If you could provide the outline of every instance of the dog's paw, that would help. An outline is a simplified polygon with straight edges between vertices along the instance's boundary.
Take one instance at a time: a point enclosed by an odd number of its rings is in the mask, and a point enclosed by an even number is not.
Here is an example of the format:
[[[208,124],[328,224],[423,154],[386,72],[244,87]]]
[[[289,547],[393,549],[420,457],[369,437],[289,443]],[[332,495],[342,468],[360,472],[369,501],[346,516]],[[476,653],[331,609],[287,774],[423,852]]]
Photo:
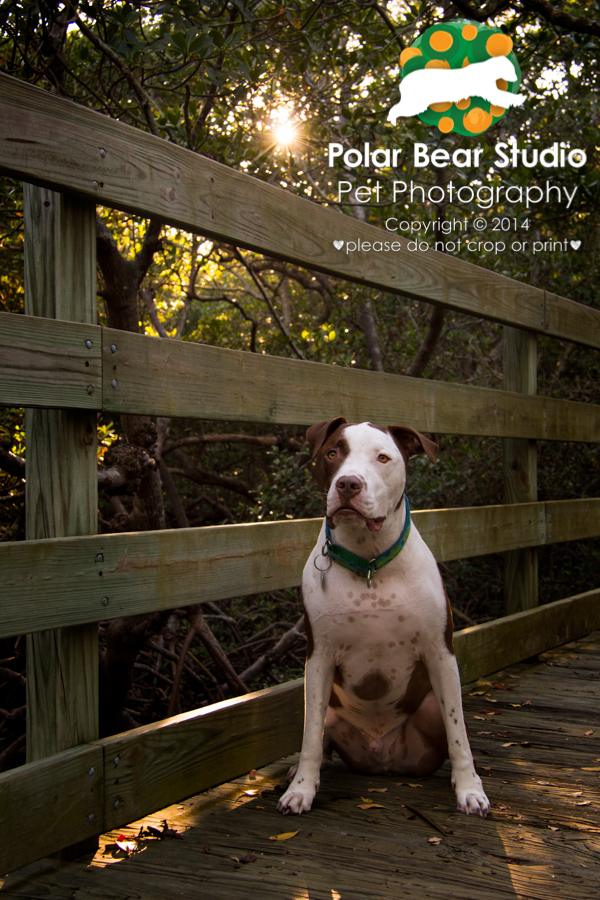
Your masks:
[[[316,791],[315,787],[311,788],[292,784],[279,800],[277,809],[284,814],[299,814],[310,811]]]
[[[468,815],[478,815],[481,817],[486,817],[490,808],[490,803],[485,793],[479,776],[475,775],[469,787],[463,788],[460,786],[456,786],[457,808]]]

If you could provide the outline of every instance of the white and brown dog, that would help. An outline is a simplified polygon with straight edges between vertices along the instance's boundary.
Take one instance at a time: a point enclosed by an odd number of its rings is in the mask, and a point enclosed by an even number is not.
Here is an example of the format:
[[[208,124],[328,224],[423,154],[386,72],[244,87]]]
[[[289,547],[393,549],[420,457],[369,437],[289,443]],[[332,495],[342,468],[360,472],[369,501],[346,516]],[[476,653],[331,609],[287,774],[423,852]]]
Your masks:
[[[364,773],[394,773],[416,777],[432,774],[449,755],[459,810],[485,817],[490,806],[474,766],[463,717],[460,680],[452,642],[452,617],[443,583],[433,556],[413,525],[404,492],[408,457],[424,451],[434,462],[437,446],[410,426],[380,428],[369,423],[351,424],[340,417],[312,426],[306,435],[316,457],[316,479],[326,498],[326,515],[319,539],[306,564],[302,581],[307,639],[304,736],[299,765],[289,773],[294,778],[277,805],[283,813],[309,812],[319,784],[323,750],[333,747],[350,767]]]

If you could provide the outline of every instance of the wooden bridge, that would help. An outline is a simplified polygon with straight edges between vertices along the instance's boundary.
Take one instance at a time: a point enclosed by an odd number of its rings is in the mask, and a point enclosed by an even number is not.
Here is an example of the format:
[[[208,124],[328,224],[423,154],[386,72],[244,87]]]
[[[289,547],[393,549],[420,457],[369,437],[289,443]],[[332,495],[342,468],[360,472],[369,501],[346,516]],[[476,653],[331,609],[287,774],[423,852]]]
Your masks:
[[[464,684],[589,634],[600,627],[600,589],[538,607],[536,546],[600,535],[600,499],[537,502],[535,441],[599,441],[600,407],[535,395],[537,333],[600,348],[600,312],[433,251],[370,255],[368,271],[359,255],[336,251],[333,240],[380,240],[382,232],[3,75],[0,79],[0,172],[25,181],[26,316],[0,313],[0,404],[27,407],[27,541],[0,545],[0,637],[28,633],[27,764],[0,775],[0,873],[17,870],[70,845],[126,826],[165,807],[186,827],[214,829],[194,856],[189,840],[154,845],[107,871],[103,889],[97,872],[90,881],[63,873],[11,876],[1,890],[26,897],[97,897],[246,896],[249,887],[272,897],[481,897],[483,880],[501,877],[506,897],[592,897],[580,876],[586,866],[598,872],[598,820],[586,806],[564,842],[541,847],[544,862],[583,835],[590,845],[567,894],[551,876],[538,882],[529,856],[503,844],[500,824],[523,806],[523,829],[556,780],[561,783],[536,821],[553,835],[573,818],[575,795],[597,787],[597,767],[591,753],[594,705],[589,696],[598,673],[597,644],[590,640],[568,650],[548,672],[574,670],[567,686],[548,687],[545,665],[505,673],[528,688],[505,696],[497,675],[466,703],[478,762],[492,772],[520,774],[490,786],[494,816],[484,822],[453,816],[446,770],[419,788],[355,776],[334,766],[314,814],[296,821],[277,817],[270,793],[233,813],[213,812],[214,799],[222,798],[224,811],[244,793],[231,782],[253,769],[271,765],[253,784],[268,788],[284,771],[273,762],[298,750],[302,731],[302,683],[292,682],[99,740],[97,621],[297,585],[319,520],[292,521],[97,536],[96,413],[109,412],[307,425],[340,413],[352,421],[405,422],[427,432],[504,438],[506,505],[415,512],[419,529],[439,561],[507,551],[506,589],[511,615],[457,633],[456,648]],[[155,338],[100,327],[96,323],[95,204],[125,210],[342,278],[501,322],[505,327],[505,391],[347,369]],[[365,794],[402,813],[363,809],[371,836],[358,830],[355,798]],[[532,739],[532,713],[554,689],[559,698]],[[438,835],[444,842],[431,858],[415,852],[410,842]],[[549,756],[561,727],[574,755]],[[227,842],[236,816],[253,840]],[[264,867],[229,859],[252,852],[270,856]],[[448,878],[464,863],[472,874],[451,891]],[[286,828],[302,830],[291,842],[266,842]],[[350,857],[358,862],[356,888],[346,878]],[[155,888],[149,882],[161,866],[170,875]],[[226,784],[212,793],[177,806],[185,797]],[[506,874],[511,859],[519,869],[512,881]],[[568,767],[559,775],[552,766],[557,757]],[[492,711],[506,714],[499,731]],[[388,787],[387,793],[367,793],[372,786]],[[487,857],[471,852],[478,840]]]

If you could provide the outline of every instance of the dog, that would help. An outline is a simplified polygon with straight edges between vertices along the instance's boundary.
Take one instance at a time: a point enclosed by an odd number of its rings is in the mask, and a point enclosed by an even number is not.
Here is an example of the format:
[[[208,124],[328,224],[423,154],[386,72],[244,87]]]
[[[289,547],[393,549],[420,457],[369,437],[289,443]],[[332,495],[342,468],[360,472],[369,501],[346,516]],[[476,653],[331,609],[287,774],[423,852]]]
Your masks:
[[[323,752],[333,748],[352,769],[369,774],[391,774],[420,777],[434,773],[449,755],[458,808],[468,814],[488,815],[489,803],[474,767],[462,711],[461,684],[452,642],[453,627],[450,607],[435,559],[410,520],[410,509],[405,496],[406,468],[410,456],[423,452],[435,463],[437,445],[411,427],[348,423],[343,416],[310,427],[306,436],[316,458],[316,480],[326,499],[326,515],[317,543],[305,566],[302,583],[307,643],[304,734],[299,764],[289,771],[290,785],[278,802],[280,812],[299,814],[309,811],[318,788]]]
[[[480,97],[494,105],[503,108],[520,105],[526,100],[525,95],[510,93],[497,87],[496,83],[499,78],[513,83],[518,77],[513,63],[507,57],[492,57],[482,62],[474,63],[459,69],[448,69],[426,68],[415,70],[402,79],[400,87],[401,98],[399,103],[391,108],[388,115],[388,121],[395,125],[398,117],[407,117],[420,114],[433,104],[450,102],[455,103],[472,96]]]

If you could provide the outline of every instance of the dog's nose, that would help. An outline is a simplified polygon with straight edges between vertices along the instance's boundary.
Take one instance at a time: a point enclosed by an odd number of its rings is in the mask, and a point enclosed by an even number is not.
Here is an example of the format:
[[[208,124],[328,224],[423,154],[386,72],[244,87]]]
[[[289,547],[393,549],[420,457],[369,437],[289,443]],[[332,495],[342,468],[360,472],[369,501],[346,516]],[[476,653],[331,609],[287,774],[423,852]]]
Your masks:
[[[336,484],[336,490],[341,499],[345,501],[348,501],[360,493],[363,487],[362,480],[357,476],[347,475],[339,478]]]

